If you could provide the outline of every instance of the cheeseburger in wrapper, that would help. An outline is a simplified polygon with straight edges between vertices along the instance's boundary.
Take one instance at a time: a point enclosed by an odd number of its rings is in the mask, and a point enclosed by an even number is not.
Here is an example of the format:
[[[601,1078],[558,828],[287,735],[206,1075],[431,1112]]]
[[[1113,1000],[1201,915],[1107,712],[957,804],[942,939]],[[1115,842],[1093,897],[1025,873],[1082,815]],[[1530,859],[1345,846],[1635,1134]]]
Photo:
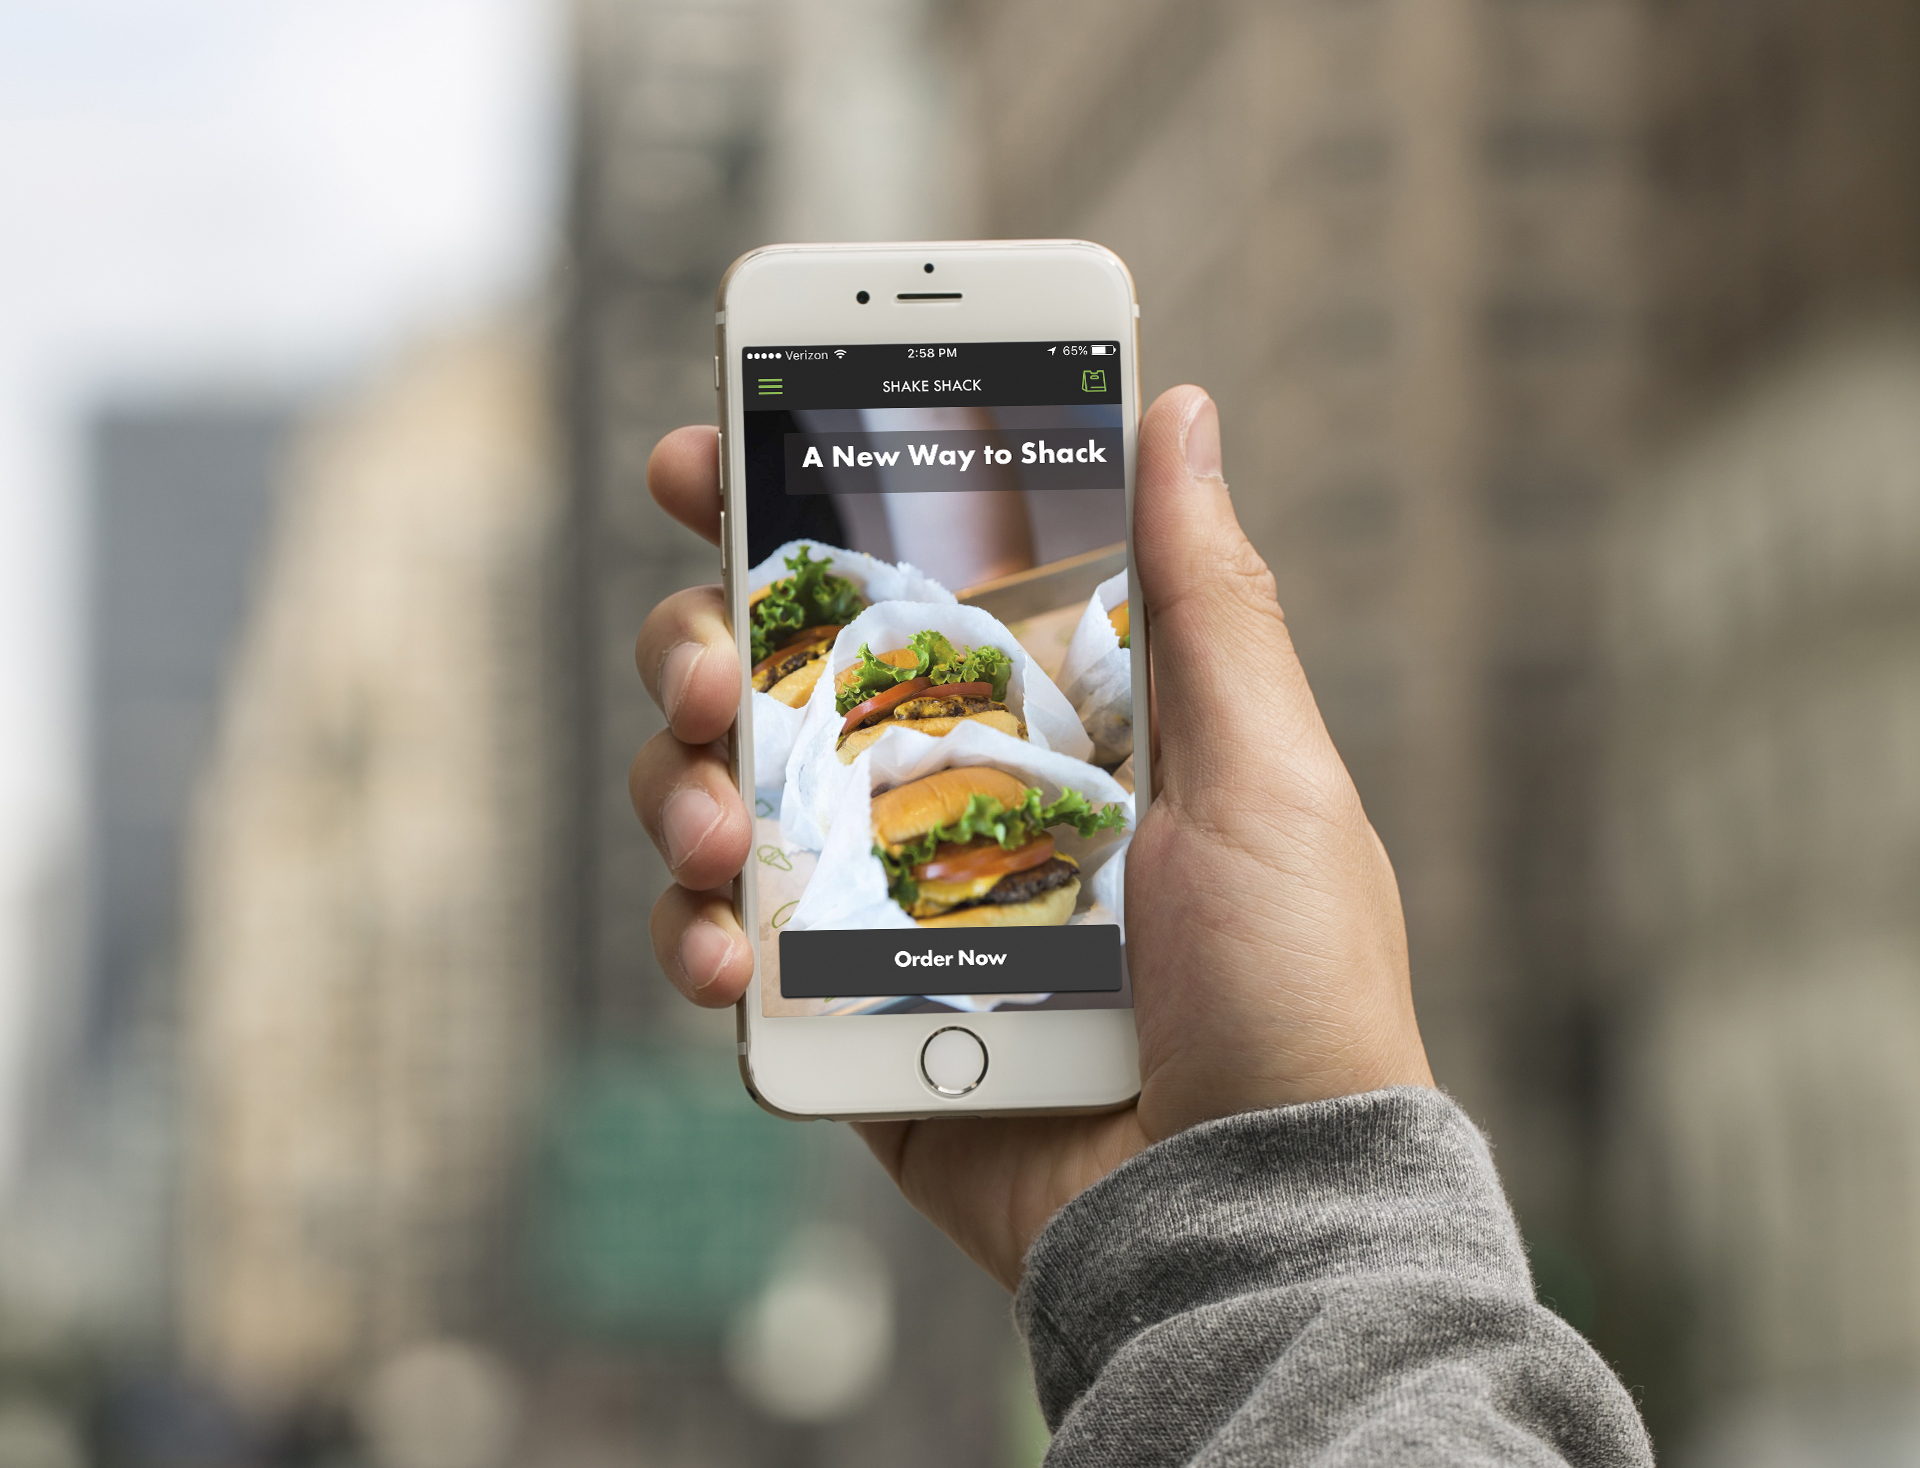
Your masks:
[[[1127,572],[1122,571],[1099,585],[1089,601],[1068,644],[1059,675],[1059,686],[1074,708],[1094,747],[1094,761],[1110,768],[1131,757],[1133,736],[1133,692],[1130,607]]]
[[[751,677],[754,692],[765,693],[794,710],[804,705],[823,669],[825,657],[841,627],[858,615],[869,603],[851,579],[834,573],[830,559],[815,559],[805,543],[783,560],[790,573],[749,593],[749,630],[754,661]]]
[[[779,547],[748,572],[748,644],[751,657],[751,714],[756,786],[776,809],[778,794],[811,691],[820,678],[839,629],[872,603],[897,599],[951,605],[951,593],[911,565],[890,563],[855,551],[811,541],[791,541]]]
[[[1078,881],[1072,904],[1056,896],[1045,907],[1069,910],[1069,924],[1110,923],[1124,928],[1125,855],[1132,836],[1133,799],[1121,784],[1097,767],[972,722],[941,738],[891,737],[870,748],[851,766],[812,877],[788,924],[791,929],[906,929],[975,906],[1018,908]],[[1044,832],[1071,870],[1038,871],[1050,859],[1030,846]],[[966,856],[981,868],[946,866],[964,845],[981,852],[988,836],[1009,861],[992,853]],[[906,876],[919,888],[904,905]],[[1002,883],[1025,875],[1029,884]]]
[[[859,651],[859,661],[839,674],[835,709],[843,718],[835,756],[848,765],[890,728],[905,727],[937,738],[966,722],[977,722],[1024,740],[1027,726],[1005,704],[1013,659],[994,646],[959,649],[938,631],[924,630],[911,637],[909,646],[876,655],[864,644]]]
[[[871,806],[873,852],[886,871],[890,897],[922,927],[1024,927],[1065,925],[1072,917],[1081,891],[1079,864],[1057,847],[1049,827],[1070,826],[1082,836],[1125,828],[1127,812],[1115,803],[1096,812],[1084,796],[1068,788],[1050,803],[1018,777],[986,765],[944,770],[873,796]]]

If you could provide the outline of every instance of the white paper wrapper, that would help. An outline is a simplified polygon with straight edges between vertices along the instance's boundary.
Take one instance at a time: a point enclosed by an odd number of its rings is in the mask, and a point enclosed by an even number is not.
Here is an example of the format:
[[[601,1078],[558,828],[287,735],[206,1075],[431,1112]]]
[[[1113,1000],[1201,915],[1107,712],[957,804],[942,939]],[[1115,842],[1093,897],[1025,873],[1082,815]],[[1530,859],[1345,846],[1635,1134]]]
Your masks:
[[[1060,670],[1059,685],[1092,740],[1097,762],[1109,765],[1129,757],[1132,750],[1132,663],[1130,650],[1121,647],[1108,614],[1129,597],[1127,574],[1124,570],[1100,584],[1088,604],[1070,640]]]
[[[755,887],[758,904],[758,946],[765,1012],[774,1015],[817,1013],[818,1005],[806,1000],[787,1001],[779,997],[779,932],[789,923],[816,866],[817,854],[789,846],[782,839],[772,801],[765,794],[756,797],[753,852],[745,872]]]
[[[955,604],[884,602],[870,607],[840,632],[828,657],[828,670],[813,690],[789,758],[780,810],[783,834],[790,843],[808,849],[821,850],[855,766],[842,765],[835,752],[843,717],[835,710],[835,683],[840,672],[855,663],[863,643],[876,653],[907,646],[911,635],[924,630],[938,630],[960,649],[990,644],[1008,653],[1013,662],[1005,703],[1027,725],[1028,740],[1006,739],[1083,761],[1092,753],[1091,743],[1070,703],[1001,622],[979,608]],[[874,750],[906,737],[935,746],[969,731],[990,732],[965,723],[943,739],[915,733],[905,727],[887,731]]]
[[[1127,812],[1127,828],[1083,837],[1069,827],[1052,828],[1058,849],[1080,864],[1082,888],[1078,906],[1069,924],[1110,923],[1124,928],[1124,872],[1134,815],[1133,797],[1099,768],[982,726],[968,725],[940,738],[904,732],[877,743],[854,762],[823,849],[786,927],[792,929],[914,929],[918,925],[889,897],[884,867],[872,853],[871,794],[949,767],[987,764],[1019,776],[1051,802],[1067,787],[1085,795],[1096,808],[1119,803]],[[939,995],[939,1002],[976,1013],[1010,1003],[1034,1003],[1046,994]]]
[[[953,593],[908,563],[889,563],[858,552],[806,540],[794,540],[781,546],[747,573],[747,594],[791,574],[785,563],[804,544],[814,559],[826,558],[835,573],[854,581],[869,602],[896,600],[952,604]],[[787,762],[805,710],[791,708],[763,692],[751,695],[756,789],[778,792],[784,782]]]

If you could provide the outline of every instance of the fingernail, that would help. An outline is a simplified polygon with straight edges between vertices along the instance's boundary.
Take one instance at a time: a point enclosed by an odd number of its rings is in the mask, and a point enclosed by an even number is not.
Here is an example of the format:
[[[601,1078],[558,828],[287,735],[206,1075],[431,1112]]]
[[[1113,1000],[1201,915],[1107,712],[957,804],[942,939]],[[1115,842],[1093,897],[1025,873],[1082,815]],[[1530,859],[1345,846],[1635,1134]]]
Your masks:
[[[695,672],[707,649],[705,644],[685,640],[671,648],[662,659],[659,682],[663,709],[670,723],[676,717]]]
[[[1186,454],[1189,471],[1196,477],[1222,477],[1222,460],[1218,413],[1212,399],[1206,399],[1188,424],[1186,439]]]
[[[721,811],[716,801],[700,787],[686,787],[671,793],[661,807],[661,827],[670,866],[677,870],[694,855],[721,818]]]
[[[734,939],[714,923],[699,920],[691,925],[683,935],[677,950],[677,959],[689,996],[697,996],[716,982],[730,961]]]

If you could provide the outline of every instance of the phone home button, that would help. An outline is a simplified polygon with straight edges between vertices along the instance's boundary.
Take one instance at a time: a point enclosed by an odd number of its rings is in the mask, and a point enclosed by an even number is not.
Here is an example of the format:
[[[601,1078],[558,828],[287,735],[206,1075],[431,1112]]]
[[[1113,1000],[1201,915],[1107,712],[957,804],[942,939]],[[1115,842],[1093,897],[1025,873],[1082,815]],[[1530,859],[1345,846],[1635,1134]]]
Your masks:
[[[924,1080],[941,1096],[958,1098],[975,1089],[984,1077],[988,1060],[986,1049],[977,1036],[965,1028],[949,1027],[938,1031],[928,1039],[921,1052],[920,1065]]]

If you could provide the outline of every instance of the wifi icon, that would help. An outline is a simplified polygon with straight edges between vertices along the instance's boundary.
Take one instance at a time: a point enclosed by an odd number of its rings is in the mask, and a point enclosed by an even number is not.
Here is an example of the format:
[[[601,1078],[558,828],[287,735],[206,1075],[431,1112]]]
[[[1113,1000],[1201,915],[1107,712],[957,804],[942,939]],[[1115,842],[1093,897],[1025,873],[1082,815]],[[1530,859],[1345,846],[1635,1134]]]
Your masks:
[[[834,354],[836,358],[844,358],[847,354],[846,349],[837,349]]]

